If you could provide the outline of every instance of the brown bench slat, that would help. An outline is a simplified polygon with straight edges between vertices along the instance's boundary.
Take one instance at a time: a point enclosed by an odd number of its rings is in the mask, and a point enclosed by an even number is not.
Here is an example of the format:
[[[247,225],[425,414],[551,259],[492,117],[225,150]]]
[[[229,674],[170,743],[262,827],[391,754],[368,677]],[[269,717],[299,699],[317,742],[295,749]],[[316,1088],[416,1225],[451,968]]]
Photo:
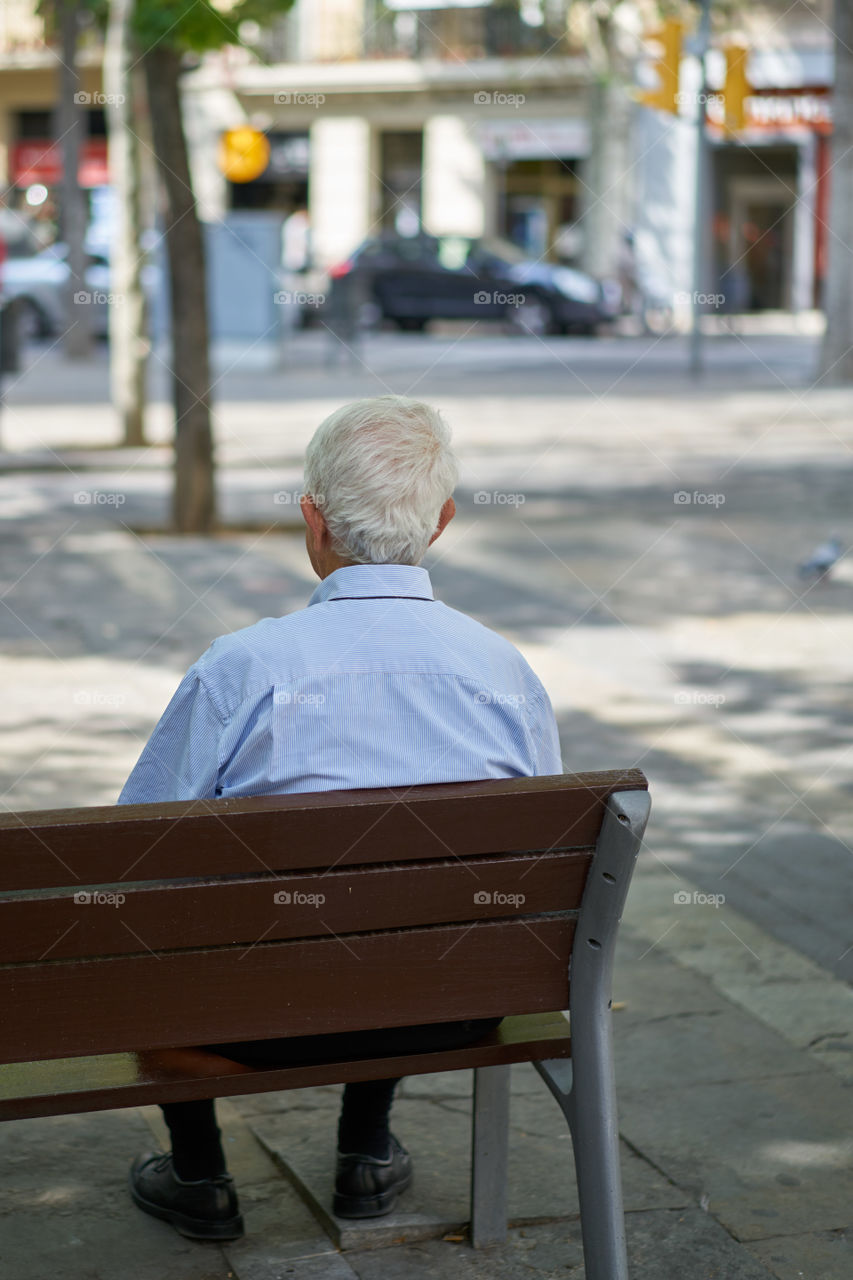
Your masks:
[[[320,1063],[287,1068],[250,1068],[199,1050],[168,1050],[139,1054],[117,1054],[86,1058],[68,1058],[0,1066],[0,1120],[75,1113],[207,1097],[231,1096],[408,1075],[571,1056],[569,1025],[559,1012],[506,1018],[500,1026],[473,1046],[426,1054]]]
[[[1,1061],[14,1061],[252,1039],[312,1034],[554,1010],[568,1007],[568,962],[575,922],[568,916],[530,917],[513,920],[282,942],[237,947],[7,967],[0,988]]]
[[[101,884],[124,880],[241,874],[390,861],[420,860],[518,850],[586,847],[594,843],[600,826],[603,801],[615,791],[645,789],[646,781],[639,769],[621,771],[432,785],[392,790],[361,790],[133,806],[47,811],[0,815],[0,890]]]
[[[302,875],[124,889],[124,902],[113,906],[107,893],[85,905],[77,902],[70,890],[61,895],[0,900],[0,929],[3,963],[136,953],[146,947],[154,951],[240,943],[249,946],[262,936],[267,941],[492,918],[578,908],[592,856],[592,849],[555,854],[506,856],[427,865],[378,866],[358,871],[334,871],[323,877]],[[300,897],[323,894],[325,902],[300,901]],[[290,893],[290,902],[276,903],[274,894]],[[476,902],[477,892],[488,892],[490,902]],[[524,898],[518,906],[504,899],[520,895]]]

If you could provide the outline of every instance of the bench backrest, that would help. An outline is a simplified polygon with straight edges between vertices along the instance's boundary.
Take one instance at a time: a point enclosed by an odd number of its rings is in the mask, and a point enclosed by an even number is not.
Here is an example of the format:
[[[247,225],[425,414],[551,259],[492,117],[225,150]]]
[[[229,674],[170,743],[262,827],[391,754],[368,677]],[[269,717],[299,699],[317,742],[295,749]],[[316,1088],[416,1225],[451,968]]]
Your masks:
[[[9,1062],[567,1009],[573,932],[607,799],[615,792],[647,788],[638,770],[412,787],[0,815],[0,1061]]]

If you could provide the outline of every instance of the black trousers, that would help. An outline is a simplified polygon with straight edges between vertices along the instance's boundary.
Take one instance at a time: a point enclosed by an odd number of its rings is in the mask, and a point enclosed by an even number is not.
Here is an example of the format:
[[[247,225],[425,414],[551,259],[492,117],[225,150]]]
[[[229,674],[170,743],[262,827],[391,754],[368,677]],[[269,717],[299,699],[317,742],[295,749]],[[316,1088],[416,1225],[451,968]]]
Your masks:
[[[382,1057],[455,1048],[474,1043],[502,1022],[501,1017],[455,1022],[449,1022],[370,1030],[203,1046],[236,1061],[250,1065],[293,1066],[315,1061],[331,1061],[363,1057]]]
[[[355,1032],[210,1045],[204,1047],[239,1062],[254,1066],[296,1066],[309,1062],[393,1056],[461,1047],[476,1042],[501,1022],[500,1017]],[[163,1105],[162,1110],[171,1134],[174,1168],[178,1176],[189,1181],[216,1176],[226,1170],[213,1099]],[[345,1087],[338,1131],[338,1150],[382,1157],[388,1146],[388,1118],[398,1078],[350,1083]]]

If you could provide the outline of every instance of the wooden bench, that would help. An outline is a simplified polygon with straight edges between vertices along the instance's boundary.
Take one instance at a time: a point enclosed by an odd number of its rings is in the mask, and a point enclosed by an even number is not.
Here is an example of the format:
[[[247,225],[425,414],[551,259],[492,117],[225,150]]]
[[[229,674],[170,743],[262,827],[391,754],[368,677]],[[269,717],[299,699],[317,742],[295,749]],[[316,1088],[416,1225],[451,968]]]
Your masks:
[[[509,1063],[531,1060],[558,1101],[573,1133],[587,1280],[624,1280],[627,1276],[609,1011],[614,943],[650,804],[642,772],[632,770],[414,787],[11,814],[0,816],[0,1119],[35,1117],[474,1067],[471,1237],[477,1248],[505,1238]],[[449,1051],[272,1068],[250,1068],[192,1046],[500,1016],[502,1025],[473,1046]],[[572,1037],[561,1012],[570,1009]]]

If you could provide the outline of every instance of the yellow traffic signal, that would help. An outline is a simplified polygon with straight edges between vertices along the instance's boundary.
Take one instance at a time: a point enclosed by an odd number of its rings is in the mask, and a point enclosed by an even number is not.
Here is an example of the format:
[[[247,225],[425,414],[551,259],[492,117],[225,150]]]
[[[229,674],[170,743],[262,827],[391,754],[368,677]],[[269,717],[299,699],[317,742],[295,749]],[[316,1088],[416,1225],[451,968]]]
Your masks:
[[[727,132],[738,132],[746,126],[746,116],[745,101],[752,91],[746,72],[748,50],[746,46],[732,44],[725,49],[726,63],[725,83],[723,92],[724,104],[724,124]]]
[[[662,54],[654,60],[654,68],[659,83],[657,88],[643,91],[639,96],[639,101],[644,105],[677,114],[679,109],[678,95],[679,89],[679,75],[683,35],[683,21],[671,18],[665,20],[663,27],[650,37],[662,46]]]

